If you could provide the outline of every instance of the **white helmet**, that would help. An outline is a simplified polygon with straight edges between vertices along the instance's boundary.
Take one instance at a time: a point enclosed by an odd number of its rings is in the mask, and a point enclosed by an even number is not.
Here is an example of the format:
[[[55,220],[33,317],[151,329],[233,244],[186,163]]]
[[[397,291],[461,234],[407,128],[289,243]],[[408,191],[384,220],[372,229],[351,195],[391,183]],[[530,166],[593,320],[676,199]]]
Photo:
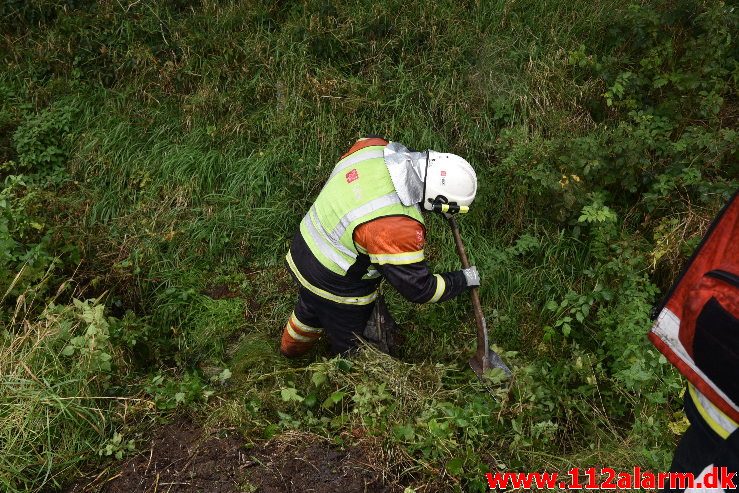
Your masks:
[[[428,211],[433,210],[433,203],[438,199],[446,203],[455,203],[460,206],[469,206],[475,198],[477,189],[477,180],[475,171],[469,163],[461,157],[454,154],[437,152],[429,149],[427,157],[427,163],[424,184],[423,208]]]

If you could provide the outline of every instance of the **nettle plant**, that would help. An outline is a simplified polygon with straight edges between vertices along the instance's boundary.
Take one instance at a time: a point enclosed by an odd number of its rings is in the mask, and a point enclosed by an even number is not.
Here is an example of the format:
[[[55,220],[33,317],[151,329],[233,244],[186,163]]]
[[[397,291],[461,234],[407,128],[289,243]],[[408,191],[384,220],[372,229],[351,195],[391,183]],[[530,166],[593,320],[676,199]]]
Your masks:
[[[152,397],[157,409],[164,411],[170,411],[180,407],[191,407],[206,402],[215,392],[215,388],[224,386],[233,374],[226,368],[219,373],[210,377],[207,382],[198,371],[189,371],[181,375],[171,374],[160,372],[153,376],[144,386],[145,392]]]
[[[565,337],[571,336],[572,330],[585,323],[585,319],[589,316],[591,309],[596,302],[602,302],[611,300],[613,295],[609,290],[604,288],[602,284],[596,283],[592,290],[586,293],[580,294],[573,290],[569,290],[560,302],[553,300],[548,301],[545,306],[546,311],[553,312],[556,320],[553,324],[544,326],[544,341],[551,341],[559,331]]]
[[[119,432],[115,432],[112,438],[108,440],[102,448],[98,452],[99,456],[115,457],[115,459],[120,460],[126,455],[136,450],[134,439],[125,440],[123,435]]]
[[[95,299],[83,301],[74,299],[73,303],[77,311],[77,316],[83,323],[83,333],[70,338],[62,353],[66,357],[77,355],[82,362],[92,370],[99,370],[106,373],[111,371],[111,348],[109,340],[109,324],[104,312],[106,306],[98,303]]]
[[[61,104],[29,115],[17,129],[13,135],[13,141],[18,157],[18,164],[21,170],[28,172],[35,172],[44,169],[51,169],[63,166],[67,158],[70,145],[71,133],[71,126],[75,112],[75,108],[69,105]]]
[[[42,279],[46,273],[62,264],[68,255],[55,255],[51,247],[53,228],[44,217],[44,212],[39,204],[44,191],[65,181],[68,176],[65,167],[72,139],[71,127],[75,111],[73,105],[59,104],[38,112],[28,112],[23,120],[12,135],[12,144],[18,157],[11,161],[0,162],[0,286],[14,286],[9,294],[19,294]],[[67,249],[68,254],[74,249]],[[21,110],[26,106],[19,105]]]

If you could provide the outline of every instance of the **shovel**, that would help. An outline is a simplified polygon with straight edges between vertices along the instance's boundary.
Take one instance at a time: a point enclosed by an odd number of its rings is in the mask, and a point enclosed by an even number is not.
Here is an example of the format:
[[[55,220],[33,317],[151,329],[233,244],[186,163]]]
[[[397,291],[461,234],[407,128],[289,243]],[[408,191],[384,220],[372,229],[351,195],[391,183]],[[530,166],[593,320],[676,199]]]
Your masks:
[[[477,286],[470,289],[471,299],[477,327],[477,346],[475,355],[469,361],[470,366],[480,380],[484,383],[483,376],[487,370],[498,368],[503,371],[507,378],[511,377],[512,373],[496,352],[490,349],[487,327],[485,319],[482,310]],[[454,237],[457,251],[464,269],[469,268],[470,264],[464,247],[456,220],[453,215],[447,215]]]

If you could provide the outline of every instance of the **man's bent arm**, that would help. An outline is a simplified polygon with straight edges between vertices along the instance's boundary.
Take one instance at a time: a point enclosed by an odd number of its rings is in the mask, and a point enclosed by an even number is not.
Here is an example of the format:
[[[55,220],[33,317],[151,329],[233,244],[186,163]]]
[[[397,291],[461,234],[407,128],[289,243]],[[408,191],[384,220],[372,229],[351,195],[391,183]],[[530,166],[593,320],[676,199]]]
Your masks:
[[[456,271],[439,274],[433,274],[425,261],[402,265],[387,264],[377,265],[378,269],[392,286],[404,297],[410,301],[417,303],[429,303],[445,301],[462,293],[467,287],[467,281],[462,271]]]
[[[408,300],[418,303],[424,303],[444,301],[460,294],[469,285],[463,271],[457,271],[440,274],[433,274],[424,259],[425,230],[422,224],[412,218],[401,216],[391,216],[376,219],[358,227],[354,235],[355,244],[360,252],[369,256],[369,260],[388,281],[395,288]]]

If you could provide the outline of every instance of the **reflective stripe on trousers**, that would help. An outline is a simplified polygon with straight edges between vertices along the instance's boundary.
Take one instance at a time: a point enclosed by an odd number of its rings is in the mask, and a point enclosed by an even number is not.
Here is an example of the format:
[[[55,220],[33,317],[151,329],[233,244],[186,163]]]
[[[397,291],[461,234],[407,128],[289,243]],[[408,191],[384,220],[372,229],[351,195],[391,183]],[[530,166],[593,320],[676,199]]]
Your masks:
[[[286,259],[289,267],[298,280],[301,285],[314,294],[322,298],[338,303],[350,305],[367,305],[373,303],[376,299],[378,295],[377,291],[365,296],[357,297],[347,297],[336,295],[315,286],[306,280],[302,275],[297,268],[290,252],[288,252]]]

